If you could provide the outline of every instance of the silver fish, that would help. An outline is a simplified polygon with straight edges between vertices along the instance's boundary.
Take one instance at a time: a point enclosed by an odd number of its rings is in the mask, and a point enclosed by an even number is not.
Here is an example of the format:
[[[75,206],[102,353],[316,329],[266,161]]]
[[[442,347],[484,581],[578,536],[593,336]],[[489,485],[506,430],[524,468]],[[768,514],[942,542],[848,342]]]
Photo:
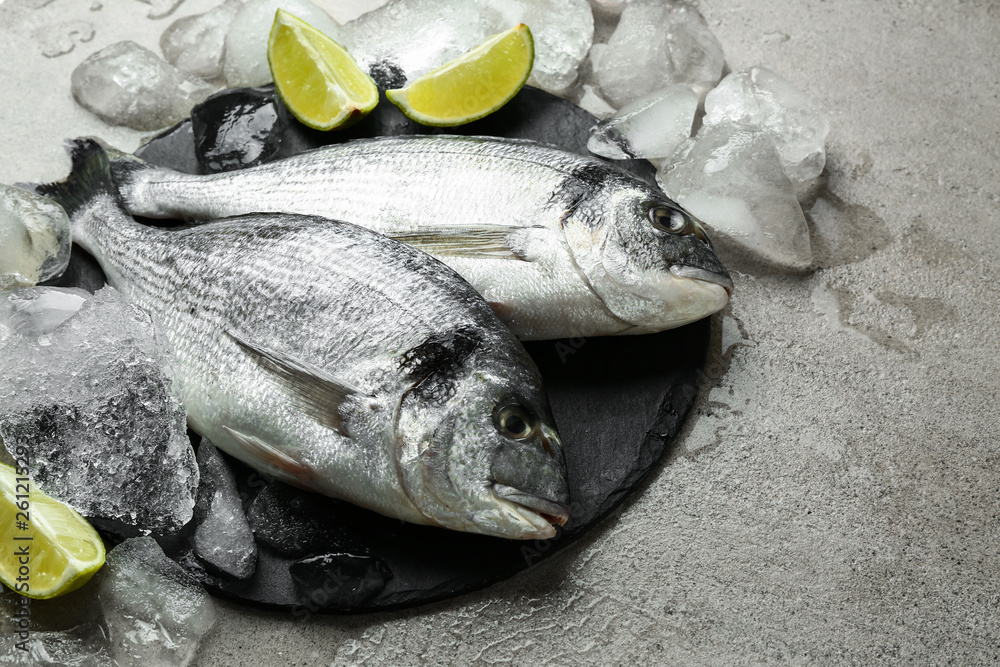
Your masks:
[[[289,482],[410,522],[516,539],[547,538],[568,518],[568,495],[562,446],[553,424],[539,372],[519,341],[496,317],[482,298],[452,270],[420,251],[351,224],[309,216],[282,214],[255,214],[182,229],[159,229],[138,224],[120,206],[104,148],[93,140],[79,140],[72,146],[73,170],[66,182],[38,187],[70,212],[74,240],[95,256],[113,286],[150,313],[167,334],[176,357],[181,391],[191,428],[237,458]]]
[[[522,339],[649,333],[683,325],[718,311],[726,305],[733,284],[698,222],[661,192],[611,164],[531,141],[441,135],[390,137],[333,145],[248,169],[205,176],[188,175],[151,166],[134,157],[116,152],[112,166],[128,210],[137,215],[193,221],[260,211],[293,212],[346,220],[418,247],[452,267],[482,294],[502,319]]]

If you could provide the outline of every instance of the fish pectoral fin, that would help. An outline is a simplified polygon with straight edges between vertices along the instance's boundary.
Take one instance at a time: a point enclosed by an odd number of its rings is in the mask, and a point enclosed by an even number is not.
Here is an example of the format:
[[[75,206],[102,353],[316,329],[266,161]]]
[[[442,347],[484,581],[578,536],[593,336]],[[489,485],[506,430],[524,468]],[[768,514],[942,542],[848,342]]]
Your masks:
[[[443,225],[423,228],[419,230],[387,232],[386,236],[415,247],[431,255],[447,256],[484,257],[525,261],[526,257],[511,245],[510,236],[523,228],[514,226],[492,225],[475,226],[471,225]]]
[[[349,396],[366,396],[365,392],[354,386],[333,376],[324,370],[280,352],[252,344],[227,330],[226,335],[264,370],[268,372],[274,381],[286,390],[294,403],[312,419],[346,437],[350,437],[340,408]]]
[[[239,447],[243,450],[244,456],[237,457],[245,461],[251,460],[262,463],[266,472],[280,478],[290,478],[300,483],[308,483],[315,479],[314,471],[294,455],[287,453],[255,436],[246,434],[224,425],[223,430],[234,439]]]

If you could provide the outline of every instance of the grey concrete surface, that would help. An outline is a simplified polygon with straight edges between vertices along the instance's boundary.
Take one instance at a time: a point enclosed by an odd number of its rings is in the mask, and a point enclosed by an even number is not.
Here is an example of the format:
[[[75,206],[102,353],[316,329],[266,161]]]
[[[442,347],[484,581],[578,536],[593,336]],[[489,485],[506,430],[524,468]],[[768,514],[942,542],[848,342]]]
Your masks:
[[[818,268],[802,275],[784,275],[735,264],[736,296],[717,324],[700,398],[670,456],[623,508],[567,551],[504,583],[454,600],[405,612],[347,617],[295,616],[220,602],[220,619],[196,660],[197,665],[518,664],[584,665],[933,664],[984,665],[1000,663],[1000,429],[997,422],[1000,232],[1000,3],[985,0],[865,1],[702,0],[700,7],[725,48],[731,69],[764,64],[815,94],[831,114],[828,172],[809,211]],[[68,73],[84,54],[127,36],[153,47],[165,23],[145,19],[146,6],[134,0],[101,0],[104,8],[91,13],[85,0],[58,0],[26,15],[0,9],[0,89],[5,97],[0,139],[1,182],[60,178],[67,168],[60,142],[65,137],[96,132],[128,149],[140,138],[129,131],[108,132],[69,100]],[[97,35],[64,57],[42,59],[30,25],[44,11],[94,22]],[[213,3],[189,0],[179,12],[191,14]]]

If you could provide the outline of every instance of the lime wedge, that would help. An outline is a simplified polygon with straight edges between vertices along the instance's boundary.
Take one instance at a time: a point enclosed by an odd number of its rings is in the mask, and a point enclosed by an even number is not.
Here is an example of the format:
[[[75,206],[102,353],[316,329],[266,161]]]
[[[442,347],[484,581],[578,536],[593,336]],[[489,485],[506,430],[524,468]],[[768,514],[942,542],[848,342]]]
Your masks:
[[[378,103],[378,90],[376,85],[345,49],[320,31],[289,13],[278,8],[268,41],[268,60],[277,91],[291,113],[304,124],[315,129],[328,130],[352,124],[369,113]]]
[[[527,25],[521,24],[511,29],[489,38],[484,43],[440,67],[416,79],[403,88],[386,91],[387,98],[398,106],[406,116],[422,124],[437,126],[453,126],[477,120],[499,109],[521,89],[530,75],[534,59],[534,44],[531,32]]]
[[[73,591],[85,583],[98,571],[105,561],[105,547],[100,537],[91,525],[75,510],[45,495],[25,476],[17,475],[15,470],[7,465],[0,464],[0,541],[4,545],[0,555],[0,580],[9,587],[25,596],[38,599],[52,598]]]

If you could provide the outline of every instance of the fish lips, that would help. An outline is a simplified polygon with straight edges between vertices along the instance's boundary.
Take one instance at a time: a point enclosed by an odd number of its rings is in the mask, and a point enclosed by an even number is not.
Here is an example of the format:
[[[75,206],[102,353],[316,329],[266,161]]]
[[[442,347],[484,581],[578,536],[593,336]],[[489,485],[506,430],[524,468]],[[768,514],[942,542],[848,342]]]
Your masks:
[[[726,289],[728,295],[732,295],[734,288],[734,284],[731,278],[728,274],[724,274],[697,267],[686,265],[675,265],[670,266],[670,273],[677,277],[697,280],[713,284],[719,285]]]
[[[554,526],[563,526],[569,519],[569,506],[565,504],[525,492],[512,487],[497,483],[493,485],[493,490],[497,497],[523,507],[540,516]]]

